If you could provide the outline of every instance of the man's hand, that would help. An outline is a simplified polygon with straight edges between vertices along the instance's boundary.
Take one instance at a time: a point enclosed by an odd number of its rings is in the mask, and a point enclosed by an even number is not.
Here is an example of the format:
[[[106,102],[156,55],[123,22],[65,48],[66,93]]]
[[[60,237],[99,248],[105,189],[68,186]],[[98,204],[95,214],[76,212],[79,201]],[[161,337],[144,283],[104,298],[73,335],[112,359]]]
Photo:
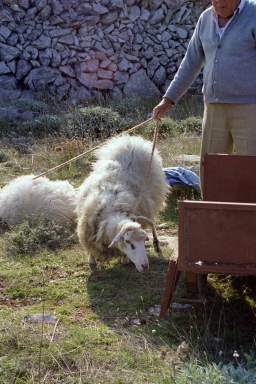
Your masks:
[[[168,111],[170,107],[170,106],[174,104],[173,101],[165,97],[162,100],[153,110],[152,118],[155,120],[160,120]]]

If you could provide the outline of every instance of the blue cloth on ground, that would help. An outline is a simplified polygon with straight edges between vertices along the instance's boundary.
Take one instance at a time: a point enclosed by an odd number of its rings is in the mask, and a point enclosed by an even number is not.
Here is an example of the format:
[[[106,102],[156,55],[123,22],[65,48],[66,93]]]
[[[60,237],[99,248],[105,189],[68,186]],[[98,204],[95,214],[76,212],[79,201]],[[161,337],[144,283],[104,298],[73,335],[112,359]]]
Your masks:
[[[200,194],[201,194],[200,181],[199,177],[193,172],[188,170],[181,167],[171,167],[169,168],[163,168],[163,170],[165,174],[167,180],[170,185],[186,185],[193,188]]]

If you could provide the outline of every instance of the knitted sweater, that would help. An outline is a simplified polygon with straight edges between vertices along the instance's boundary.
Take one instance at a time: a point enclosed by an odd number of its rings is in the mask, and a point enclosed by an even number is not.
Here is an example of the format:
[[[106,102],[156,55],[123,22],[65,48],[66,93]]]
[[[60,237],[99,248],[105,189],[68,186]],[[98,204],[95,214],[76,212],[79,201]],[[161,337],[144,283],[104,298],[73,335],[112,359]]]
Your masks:
[[[188,89],[203,68],[203,91],[205,103],[235,103],[239,104],[250,103],[256,103],[256,0],[247,0],[242,10],[236,14],[220,39],[212,14],[212,7],[208,8],[201,14],[191,39],[185,56],[173,80],[169,86],[164,96],[176,103]]]

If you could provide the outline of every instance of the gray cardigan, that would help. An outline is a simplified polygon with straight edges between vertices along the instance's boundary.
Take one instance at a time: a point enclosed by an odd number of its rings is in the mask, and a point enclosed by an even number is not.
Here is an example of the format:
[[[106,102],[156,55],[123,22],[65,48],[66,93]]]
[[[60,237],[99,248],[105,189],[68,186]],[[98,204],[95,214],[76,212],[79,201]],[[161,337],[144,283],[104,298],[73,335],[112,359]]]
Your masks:
[[[212,16],[212,7],[208,8],[201,14],[190,42],[185,56],[173,80],[169,86],[164,96],[176,103],[188,89],[203,68],[203,92],[205,102],[210,103],[220,102],[221,103],[235,103],[239,104],[250,103],[256,103],[256,0],[247,0],[241,12],[236,14],[220,39],[217,28]]]

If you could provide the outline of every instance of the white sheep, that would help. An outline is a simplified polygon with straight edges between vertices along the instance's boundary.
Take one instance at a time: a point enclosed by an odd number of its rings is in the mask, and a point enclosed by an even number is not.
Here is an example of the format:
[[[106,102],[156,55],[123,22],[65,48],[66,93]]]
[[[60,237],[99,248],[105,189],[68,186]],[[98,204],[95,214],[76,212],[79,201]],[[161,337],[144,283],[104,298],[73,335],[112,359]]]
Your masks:
[[[121,256],[121,263],[125,264],[131,260],[140,272],[147,271],[149,264],[145,249],[145,242],[148,238],[145,228],[148,227],[148,221],[140,220],[134,221],[132,216],[144,216],[150,220],[154,220],[163,206],[168,189],[168,185],[162,167],[162,160],[156,149],[154,153],[146,182],[144,183],[152,150],[152,143],[139,137],[125,135],[110,139],[103,147],[95,151],[97,160],[93,165],[93,170],[80,187],[78,193],[77,215],[78,221],[77,231],[80,242],[89,253],[89,264],[95,264],[97,259],[103,261],[115,257]],[[143,193],[140,195],[141,188]]]
[[[75,211],[76,205],[76,189],[67,181],[62,181],[60,180],[52,181],[45,177],[41,177],[34,179],[35,175],[31,174],[29,175],[21,176],[14,179],[1,189],[0,190],[0,219],[5,222],[10,226],[19,224],[23,222],[25,218],[30,217],[38,218],[43,217],[52,219],[62,224],[74,226],[76,225],[76,215]]]

